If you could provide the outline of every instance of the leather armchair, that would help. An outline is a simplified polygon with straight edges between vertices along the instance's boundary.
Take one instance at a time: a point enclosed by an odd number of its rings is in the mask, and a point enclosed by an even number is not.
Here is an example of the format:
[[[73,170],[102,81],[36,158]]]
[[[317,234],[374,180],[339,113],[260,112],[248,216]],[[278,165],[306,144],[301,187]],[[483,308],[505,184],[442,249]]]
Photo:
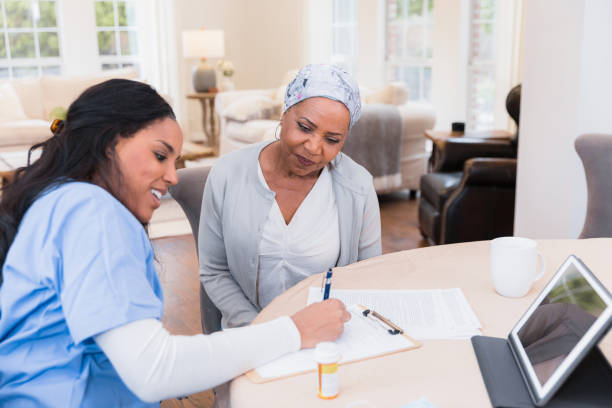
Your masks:
[[[510,139],[459,137],[435,141],[430,162],[431,172],[421,177],[420,184],[421,197],[418,210],[419,225],[422,235],[432,244],[445,244],[490,239],[501,236],[512,235],[513,231],[515,188],[516,178],[516,159],[518,140],[518,132]],[[520,84],[509,92],[506,102],[507,110],[518,125],[520,105]]]

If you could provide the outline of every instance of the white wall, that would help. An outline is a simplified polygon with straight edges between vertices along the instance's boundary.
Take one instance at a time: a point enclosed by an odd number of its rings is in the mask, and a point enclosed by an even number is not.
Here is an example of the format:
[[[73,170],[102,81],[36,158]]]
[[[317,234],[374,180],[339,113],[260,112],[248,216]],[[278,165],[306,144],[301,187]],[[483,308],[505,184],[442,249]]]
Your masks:
[[[260,88],[268,88],[279,86],[283,75],[289,70],[298,68],[305,63],[307,50],[311,47],[305,39],[304,33],[306,24],[314,25],[317,17],[314,13],[308,14],[307,0],[278,1],[274,0],[175,0],[175,10],[177,38],[181,38],[181,31],[204,28],[225,30],[225,58],[233,62],[236,74],[232,77],[237,89]],[[181,111],[186,113],[181,122],[187,136],[196,139],[201,138],[201,109],[198,101],[186,99],[186,95],[193,92],[191,81],[191,70],[198,60],[186,59],[182,56],[182,44],[177,47],[178,70],[180,78]],[[307,20],[307,16],[312,19],[312,23]],[[215,64],[216,59],[209,62]]]
[[[605,0],[540,0],[525,2],[525,35],[522,96],[515,221],[515,235],[537,238],[574,238],[579,235],[584,219],[586,204],[586,186],[582,165],[574,149],[574,140],[578,135],[589,132],[612,132],[609,96],[612,92],[612,49],[608,44],[612,34],[612,2]]]
[[[431,101],[436,110],[437,115],[435,129],[450,130],[452,121],[466,121],[468,44],[469,24],[469,0],[436,0],[434,6],[433,47],[432,80]]]

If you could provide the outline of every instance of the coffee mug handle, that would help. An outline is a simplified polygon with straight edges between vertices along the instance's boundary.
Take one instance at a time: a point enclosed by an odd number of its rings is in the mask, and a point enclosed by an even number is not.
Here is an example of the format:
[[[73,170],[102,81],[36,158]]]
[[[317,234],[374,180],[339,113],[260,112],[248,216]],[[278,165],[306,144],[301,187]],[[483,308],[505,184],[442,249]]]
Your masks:
[[[534,279],[534,282],[542,278],[543,274],[546,269],[546,260],[542,253],[538,251],[537,253],[540,263],[540,269],[537,275]]]

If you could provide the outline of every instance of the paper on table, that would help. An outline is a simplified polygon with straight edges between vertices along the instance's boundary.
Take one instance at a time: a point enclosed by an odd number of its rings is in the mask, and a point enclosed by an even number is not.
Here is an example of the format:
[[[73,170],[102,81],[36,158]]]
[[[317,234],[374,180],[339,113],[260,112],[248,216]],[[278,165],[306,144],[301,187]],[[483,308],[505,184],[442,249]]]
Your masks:
[[[330,297],[342,300],[346,305],[359,304],[372,308],[395,323],[410,336],[416,339],[444,339],[453,338],[462,339],[481,334],[479,329],[481,325],[459,287],[452,289],[412,290],[331,290]],[[310,304],[321,300],[320,288],[310,287],[307,303]]]
[[[417,345],[405,336],[399,335],[390,335],[383,326],[377,323],[374,319],[362,316],[362,309],[355,304],[347,308],[353,318],[345,324],[343,333],[335,342],[339,349],[341,357],[340,363],[345,363],[412,347]],[[280,377],[317,369],[314,354],[314,349],[307,349],[288,354],[255,370],[263,379]]]

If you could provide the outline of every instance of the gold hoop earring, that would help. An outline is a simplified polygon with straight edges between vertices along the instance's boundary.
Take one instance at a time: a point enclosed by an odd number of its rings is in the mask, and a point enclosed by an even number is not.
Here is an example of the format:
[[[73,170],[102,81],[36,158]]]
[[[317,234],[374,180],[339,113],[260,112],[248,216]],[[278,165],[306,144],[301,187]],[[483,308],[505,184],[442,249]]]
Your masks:
[[[280,138],[279,133],[281,124],[280,121],[276,128],[274,134],[274,136],[276,140],[280,140]]]

